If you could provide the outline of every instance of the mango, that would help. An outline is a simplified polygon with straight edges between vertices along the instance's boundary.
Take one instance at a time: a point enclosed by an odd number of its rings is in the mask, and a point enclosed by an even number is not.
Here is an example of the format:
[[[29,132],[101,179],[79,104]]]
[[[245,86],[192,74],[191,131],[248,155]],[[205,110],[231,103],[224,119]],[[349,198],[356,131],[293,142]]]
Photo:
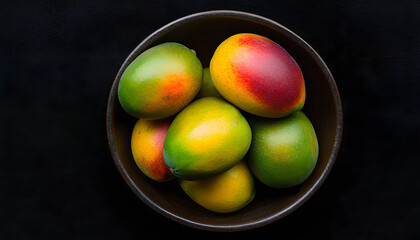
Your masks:
[[[192,200],[208,210],[220,213],[228,213],[236,211],[244,207],[253,200],[256,193],[254,181],[252,174],[244,161],[241,161],[230,169],[218,175],[202,180],[192,181],[184,180],[180,180],[180,186]]]
[[[213,83],[211,78],[210,69],[208,68],[204,68],[203,71],[203,80],[202,85],[196,97],[198,98],[209,97],[217,97],[222,98],[222,97],[215,87]]]
[[[131,144],[131,148],[134,160],[141,171],[148,177],[158,182],[166,182],[175,178],[174,176],[165,165],[162,152],[164,140],[172,120],[170,117],[166,119],[153,120],[139,119],[136,123],[132,131]]]
[[[133,116],[138,118],[155,119],[162,119],[173,115],[177,113],[192,101],[200,89],[202,82],[202,66],[200,61],[193,52],[185,46],[181,44],[173,42],[168,42],[153,47],[143,52],[126,68],[121,77],[118,88],[118,95],[121,106],[128,113]]]
[[[319,152],[318,140],[312,124],[305,114],[301,111],[297,111],[287,117],[279,119],[261,118],[256,116],[248,118],[253,134],[253,140],[247,156],[248,163],[254,175],[263,183],[274,188],[286,188],[296,186],[302,183],[309,177],[316,165]]]
[[[247,33],[242,33],[231,36],[219,45],[213,55],[210,64],[210,71],[214,85],[219,92],[225,99],[246,112],[263,117],[272,118],[277,118],[286,116],[303,108],[306,96],[304,79],[300,67],[291,55],[282,46],[267,38],[259,35]]]
[[[163,156],[166,165],[176,177],[188,180],[196,180],[206,178],[218,174],[227,170],[232,167],[244,157],[250,146],[252,137],[250,126],[239,110],[229,103],[221,99],[213,97],[206,97],[194,101],[185,108],[176,116],[168,130],[163,147]]]

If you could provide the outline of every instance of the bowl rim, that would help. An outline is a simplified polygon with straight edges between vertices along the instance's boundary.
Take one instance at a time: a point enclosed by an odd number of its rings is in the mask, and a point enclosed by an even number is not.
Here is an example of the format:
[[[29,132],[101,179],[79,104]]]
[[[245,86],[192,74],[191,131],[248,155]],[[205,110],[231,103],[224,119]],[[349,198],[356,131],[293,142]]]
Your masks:
[[[309,44],[296,34],[284,26],[268,18],[255,14],[242,11],[230,10],[213,10],[194,13],[175,20],[163,26],[149,35],[137,45],[127,57],[121,66],[112,84],[108,97],[106,113],[106,126],[108,145],[115,165],[126,183],[133,192],[147,205],[160,214],[176,222],[198,229],[203,230],[227,232],[247,230],[263,226],[271,223],[289,214],[298,208],[310,198],[321,186],[330,172],[337,158],[342,139],[343,129],[343,113],[340,95],[335,81],[330,71],[325,63],[320,56]],[[114,140],[112,129],[113,106],[116,99],[119,80],[125,67],[139,54],[139,49],[144,45],[154,40],[169,31],[184,23],[213,16],[218,16],[238,18],[255,21],[269,26],[284,33],[294,40],[311,55],[325,76],[334,98],[337,111],[336,117],[337,125],[333,148],[325,168],[317,180],[306,192],[287,208],[272,215],[257,221],[250,221],[244,224],[218,225],[207,224],[187,219],[170,212],[161,207],[156,204],[141,191],[137,187],[125,169],[118,155]]]

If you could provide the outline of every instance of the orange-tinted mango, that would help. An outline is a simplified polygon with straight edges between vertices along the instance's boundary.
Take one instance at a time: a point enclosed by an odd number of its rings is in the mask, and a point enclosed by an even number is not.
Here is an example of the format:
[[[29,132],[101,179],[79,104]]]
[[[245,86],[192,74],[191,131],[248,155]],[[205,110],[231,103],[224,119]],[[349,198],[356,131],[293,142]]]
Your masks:
[[[165,182],[174,179],[174,176],[165,165],[162,153],[162,150],[165,137],[171,123],[172,119],[168,118],[166,119],[152,120],[140,119],[137,121],[132,132],[131,146],[133,157],[138,167],[145,175],[154,180],[160,182]]]
[[[123,73],[120,80],[118,90],[118,95],[121,105],[126,112],[137,118],[158,119],[169,117],[177,113],[192,101],[200,89],[202,81],[202,67],[201,63],[194,53],[184,45],[172,42],[168,42],[153,47],[140,54],[126,69]]]

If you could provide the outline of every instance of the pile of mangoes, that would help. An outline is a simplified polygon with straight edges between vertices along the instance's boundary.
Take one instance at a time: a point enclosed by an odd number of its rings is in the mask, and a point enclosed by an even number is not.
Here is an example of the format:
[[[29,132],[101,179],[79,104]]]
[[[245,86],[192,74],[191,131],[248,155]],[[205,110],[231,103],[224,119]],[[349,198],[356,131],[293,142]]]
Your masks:
[[[141,171],[150,178],[159,182],[167,182],[177,178],[181,187],[190,198],[203,207],[214,212],[227,213],[241,209],[253,200],[256,193],[254,177],[266,185],[276,189],[296,186],[308,179],[316,164],[319,150],[316,134],[310,121],[302,111],[306,97],[304,77],[298,64],[286,50],[274,41],[259,35],[247,33],[240,33],[232,36],[222,42],[215,50],[210,62],[210,66],[204,69],[195,51],[179,43],[171,42],[163,43],[148,49],[139,55],[125,70],[121,77],[118,88],[118,95],[121,105],[126,112],[138,119],[132,132],[131,147],[134,160]]]

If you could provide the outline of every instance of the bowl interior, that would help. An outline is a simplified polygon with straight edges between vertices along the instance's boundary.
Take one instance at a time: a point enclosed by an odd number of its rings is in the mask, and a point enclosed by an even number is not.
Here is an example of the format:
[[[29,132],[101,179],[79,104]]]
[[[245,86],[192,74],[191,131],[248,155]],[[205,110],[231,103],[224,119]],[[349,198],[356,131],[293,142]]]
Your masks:
[[[258,227],[274,221],[286,215],[301,205],[315,192],[325,179],[329,172],[336,157],[341,139],[342,119],[342,113],[339,95],[332,76],[325,64],[315,51],[303,40],[286,28],[266,18],[247,13],[230,11],[213,11],[191,15],[175,21],[163,27],[148,37],[136,47],[123,64],[114,81],[109,97],[107,113],[107,124],[108,142],[116,165],[124,179],[136,195],[152,208],[161,214],[180,223],[197,228],[218,231],[234,231]],[[297,61],[304,75],[307,93],[307,98],[303,111],[313,123],[319,142],[319,156],[317,164],[311,176],[300,186],[285,190],[273,189],[264,186],[257,181],[257,192],[254,200],[246,207],[236,212],[228,214],[219,214],[208,211],[194,203],[182,190],[175,181],[168,183],[158,183],[151,180],[142,174],[135,164],[131,154],[130,144],[131,132],[136,120],[124,112],[119,103],[117,95],[118,82],[127,65],[146,49],[161,43],[172,41],[181,43],[195,50],[204,67],[208,67],[211,58],[215,50],[220,43],[231,35],[243,32],[259,34],[267,37],[284,47]]]

